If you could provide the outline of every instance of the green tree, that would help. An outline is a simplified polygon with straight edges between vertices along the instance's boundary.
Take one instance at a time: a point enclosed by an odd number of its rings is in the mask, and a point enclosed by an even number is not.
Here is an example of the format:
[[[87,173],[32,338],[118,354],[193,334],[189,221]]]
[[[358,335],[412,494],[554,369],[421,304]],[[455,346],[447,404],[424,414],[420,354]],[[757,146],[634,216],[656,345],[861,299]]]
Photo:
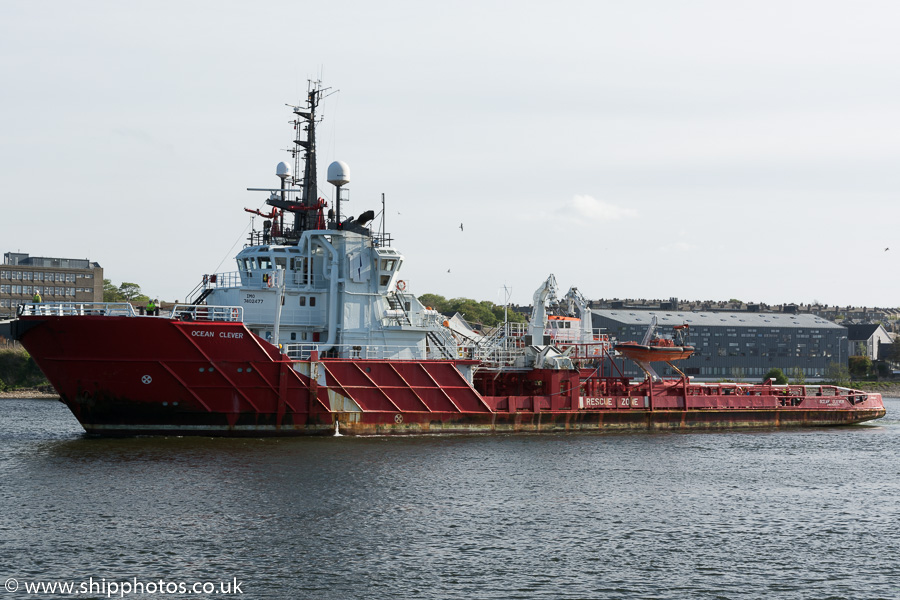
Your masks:
[[[849,386],[850,382],[850,375],[847,367],[837,362],[832,362],[827,365],[824,375],[825,375],[825,379],[836,385],[843,386]]]
[[[872,367],[872,360],[866,356],[851,356],[849,359],[849,372],[852,377],[857,378],[865,377],[870,371]]]
[[[47,384],[47,380],[35,362],[24,349],[5,349],[0,351],[0,385],[0,389],[12,389],[26,387],[34,387],[38,385]]]
[[[805,382],[805,375],[801,367],[795,367],[790,370],[790,375],[791,383],[795,385],[803,385]]]
[[[783,385],[788,384],[788,378],[783,372],[780,368],[773,368],[768,371],[764,377],[764,381],[769,379],[773,379],[775,383],[779,385]]]
[[[890,359],[889,359],[891,363],[900,363],[900,338],[891,344]]]
[[[103,286],[104,294],[103,296],[104,302],[122,302],[145,303],[149,301],[149,297],[143,294],[139,285],[135,283],[127,282],[123,282],[120,286],[116,287],[109,279],[103,279]]]
[[[104,302],[119,302],[123,300],[117,287],[108,279],[103,279],[103,298]]]
[[[446,312],[447,301],[446,298],[440,295],[427,293],[429,294],[424,294],[417,299],[426,307],[430,307],[439,312]]]
[[[470,323],[480,323],[487,326],[494,326],[503,322],[504,316],[504,307],[496,305],[489,301],[478,301],[467,298],[454,298],[449,300],[438,294],[424,294],[418,298],[422,304],[444,314],[459,313]],[[507,319],[511,322],[527,322],[526,316],[509,310]]]
[[[132,301],[142,297],[147,298],[141,292],[141,288],[137,283],[123,282],[119,287],[119,292],[122,298],[127,301]]]
[[[511,310],[505,310],[505,306],[495,305],[493,309],[494,314],[499,323],[504,322],[504,312],[506,315],[507,322],[514,323],[519,322],[523,323],[528,321],[528,318],[524,314]]]

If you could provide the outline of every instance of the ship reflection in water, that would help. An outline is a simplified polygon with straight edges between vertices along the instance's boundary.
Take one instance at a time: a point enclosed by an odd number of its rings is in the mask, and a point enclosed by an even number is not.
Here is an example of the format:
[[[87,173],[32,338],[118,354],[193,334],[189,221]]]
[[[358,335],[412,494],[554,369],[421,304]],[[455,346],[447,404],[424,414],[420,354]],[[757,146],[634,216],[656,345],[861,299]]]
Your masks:
[[[743,432],[458,436],[280,438],[258,439],[149,437],[120,440],[86,437],[67,408],[56,401],[0,400],[0,520],[3,576],[25,581],[115,580],[222,581],[238,578],[246,598],[754,598],[895,597],[900,576],[896,465],[900,463],[900,399],[887,398],[888,415],[879,421],[849,427]]]

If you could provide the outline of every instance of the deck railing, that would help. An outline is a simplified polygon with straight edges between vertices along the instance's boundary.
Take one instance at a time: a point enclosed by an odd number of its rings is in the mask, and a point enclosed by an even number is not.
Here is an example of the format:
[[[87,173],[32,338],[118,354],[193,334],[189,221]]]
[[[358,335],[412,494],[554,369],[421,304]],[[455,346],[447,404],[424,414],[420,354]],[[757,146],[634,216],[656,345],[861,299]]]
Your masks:
[[[369,345],[359,345],[348,344],[331,346],[327,352],[318,356],[322,358],[328,357],[352,359],[387,360],[424,360],[438,357],[429,356],[426,350],[411,346]],[[282,346],[282,352],[292,359],[307,360],[323,344],[307,343],[299,344],[286,344]]]
[[[133,317],[138,315],[131,303],[123,302],[97,303],[79,302],[60,302],[58,303],[27,303],[19,305],[17,312],[19,316],[101,316],[124,316]]]
[[[18,316],[113,316],[159,318],[205,321],[234,322],[243,322],[243,308],[236,306],[174,305],[170,310],[160,311],[160,315],[145,315],[143,309],[137,311],[132,304],[127,302],[89,303],[65,302],[61,303],[27,303],[19,305],[17,312]]]
[[[246,286],[263,288],[267,286],[267,282],[263,280],[263,276],[271,273],[272,269],[267,270],[245,271],[237,271],[217,273],[212,275],[204,276],[203,284],[204,288],[225,289]],[[314,288],[322,284],[321,276],[316,276],[299,271],[285,271],[285,284],[288,289],[303,289]]]

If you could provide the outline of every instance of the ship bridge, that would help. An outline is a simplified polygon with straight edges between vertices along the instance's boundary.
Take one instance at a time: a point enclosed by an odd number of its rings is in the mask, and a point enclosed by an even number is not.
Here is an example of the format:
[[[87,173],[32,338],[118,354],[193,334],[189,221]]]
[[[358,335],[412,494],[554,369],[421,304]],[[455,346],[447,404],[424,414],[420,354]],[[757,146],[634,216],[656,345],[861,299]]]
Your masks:
[[[285,274],[285,287],[291,287],[307,285],[310,280],[309,257],[304,255],[297,246],[285,246],[269,245],[267,246],[255,246],[244,248],[236,257],[239,278],[241,286],[254,287],[267,287],[269,274],[278,269],[282,270]]]

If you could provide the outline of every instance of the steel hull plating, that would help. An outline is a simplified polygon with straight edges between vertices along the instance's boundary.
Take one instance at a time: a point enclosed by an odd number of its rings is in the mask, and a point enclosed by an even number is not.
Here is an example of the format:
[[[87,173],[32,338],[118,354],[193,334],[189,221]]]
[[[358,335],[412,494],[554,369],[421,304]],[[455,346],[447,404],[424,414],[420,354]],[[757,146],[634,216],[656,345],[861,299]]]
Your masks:
[[[828,393],[809,394],[801,389],[750,386],[728,388],[672,383],[631,385],[619,380],[589,380],[580,372],[543,371],[505,380],[494,377],[476,378],[474,388],[460,372],[472,364],[461,361],[323,359],[291,362],[239,323],[198,322],[146,317],[22,317],[17,323],[18,336],[88,433],[117,436],[147,434],[261,436],[328,435],[335,433],[363,435],[494,432],[555,432],[821,426],[850,424],[879,418],[885,413],[879,394],[845,396]]]
[[[630,431],[702,430],[740,428],[785,428],[847,425],[884,417],[884,409],[862,409],[851,411],[813,411],[802,409],[780,410],[725,411],[721,410],[672,411],[617,411],[597,414],[546,412],[514,415],[404,414],[404,422],[397,423],[392,416],[371,415],[359,420],[337,413],[333,415],[338,424],[294,424],[238,423],[232,426],[210,418],[206,424],[198,421],[194,423],[117,423],[81,422],[87,433],[106,436],[179,435],[250,437],[328,435],[397,435],[493,433],[560,433]]]

